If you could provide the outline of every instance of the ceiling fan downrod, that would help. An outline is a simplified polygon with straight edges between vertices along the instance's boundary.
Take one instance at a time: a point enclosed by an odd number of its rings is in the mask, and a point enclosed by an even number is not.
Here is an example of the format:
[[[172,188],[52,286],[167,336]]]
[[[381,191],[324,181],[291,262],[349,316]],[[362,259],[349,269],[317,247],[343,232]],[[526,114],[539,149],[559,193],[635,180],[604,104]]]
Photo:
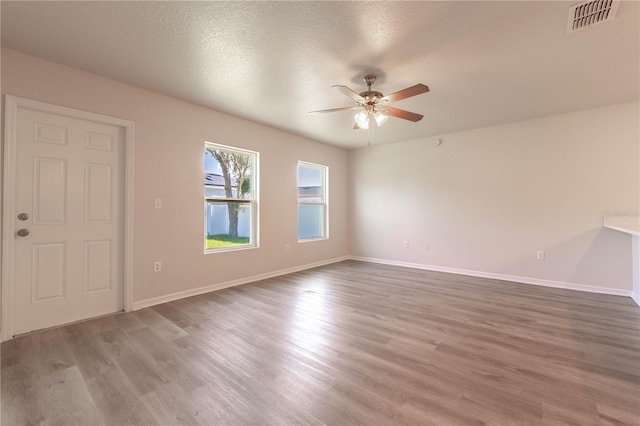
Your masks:
[[[378,102],[384,95],[380,92],[371,90],[372,85],[375,83],[376,77],[375,75],[367,75],[364,77],[364,81],[368,88],[367,91],[360,93],[360,95],[364,100],[360,103],[362,106],[366,105],[375,106]]]

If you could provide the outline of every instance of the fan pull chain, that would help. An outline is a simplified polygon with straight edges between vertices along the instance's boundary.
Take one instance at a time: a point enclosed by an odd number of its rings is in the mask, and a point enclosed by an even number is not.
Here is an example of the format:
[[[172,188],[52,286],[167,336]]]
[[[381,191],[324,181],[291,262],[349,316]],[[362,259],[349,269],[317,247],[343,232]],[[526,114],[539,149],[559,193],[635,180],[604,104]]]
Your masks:
[[[369,111],[368,118],[368,127],[369,131],[368,146],[371,147],[371,143],[373,138],[374,132],[375,120],[371,111]]]

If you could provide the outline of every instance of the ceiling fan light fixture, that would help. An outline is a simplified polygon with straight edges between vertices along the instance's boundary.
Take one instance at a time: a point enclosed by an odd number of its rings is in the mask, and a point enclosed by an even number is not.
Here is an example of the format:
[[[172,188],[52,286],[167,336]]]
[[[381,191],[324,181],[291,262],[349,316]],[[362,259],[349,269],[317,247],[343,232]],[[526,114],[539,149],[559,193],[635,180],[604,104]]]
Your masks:
[[[387,121],[388,117],[387,115],[382,112],[378,111],[374,114],[375,121],[376,119],[377,126],[381,126]]]
[[[361,111],[357,113],[356,113],[354,117],[354,119],[357,125],[362,129],[367,129],[369,125],[369,120],[368,113],[365,111]]]
[[[359,128],[364,129],[368,129],[370,117],[368,111],[361,111],[354,115],[354,120]],[[374,118],[378,127],[385,123],[389,117],[381,111],[376,111],[373,115],[373,120]]]

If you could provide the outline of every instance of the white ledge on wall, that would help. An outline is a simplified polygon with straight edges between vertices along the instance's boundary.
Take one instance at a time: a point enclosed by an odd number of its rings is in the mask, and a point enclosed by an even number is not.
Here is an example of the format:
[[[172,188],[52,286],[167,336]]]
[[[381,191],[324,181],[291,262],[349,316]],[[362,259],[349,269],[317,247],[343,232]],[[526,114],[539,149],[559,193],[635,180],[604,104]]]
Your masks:
[[[603,227],[634,235],[640,237],[640,216],[625,216],[615,217],[605,216],[603,220]]]

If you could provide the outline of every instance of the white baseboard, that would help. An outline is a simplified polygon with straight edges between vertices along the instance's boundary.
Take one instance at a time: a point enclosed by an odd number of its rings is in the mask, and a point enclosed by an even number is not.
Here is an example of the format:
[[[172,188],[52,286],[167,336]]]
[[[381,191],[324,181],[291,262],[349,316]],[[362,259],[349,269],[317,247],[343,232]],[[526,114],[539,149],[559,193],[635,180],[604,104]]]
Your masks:
[[[280,270],[267,273],[211,285],[169,294],[139,301],[134,301],[132,305],[132,310],[136,310],[184,298],[198,295],[222,289],[241,285],[253,282],[271,278],[317,267],[348,260],[349,256],[340,257]]]
[[[631,297],[640,305],[636,295],[632,295],[632,291],[572,283],[547,280],[527,277],[515,276],[484,272],[445,267],[381,259],[355,256],[348,257],[353,260],[397,266],[462,275],[506,281],[550,287],[574,290],[595,293]]]
[[[629,290],[623,290],[597,286],[547,280],[525,277],[500,274],[446,267],[389,260],[356,256],[343,256],[322,261],[239,279],[169,294],[134,302],[131,310],[136,310],[188,297],[275,277],[351,259],[352,260],[418,269],[484,278],[550,287],[604,294],[631,297],[640,307],[640,295],[636,294]]]

